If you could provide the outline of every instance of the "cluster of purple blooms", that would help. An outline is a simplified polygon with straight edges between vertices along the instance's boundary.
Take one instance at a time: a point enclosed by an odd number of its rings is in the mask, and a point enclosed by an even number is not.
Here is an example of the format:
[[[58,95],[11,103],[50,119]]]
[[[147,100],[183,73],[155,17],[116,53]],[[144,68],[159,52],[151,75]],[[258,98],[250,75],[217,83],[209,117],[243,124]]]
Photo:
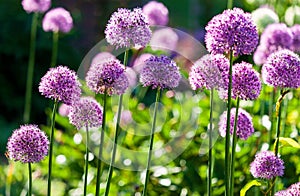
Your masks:
[[[49,9],[51,5],[51,0],[22,0],[22,5],[24,10],[28,13],[35,12],[39,13],[43,13]]]
[[[63,8],[59,7],[60,8],[55,8],[47,12],[43,19],[43,27],[44,31],[49,32],[47,31],[58,32],[68,33],[73,27],[73,20],[69,12]]]
[[[280,191],[274,194],[276,195],[273,196],[299,196],[300,194],[300,182],[296,182],[298,183],[293,184],[285,190]]]

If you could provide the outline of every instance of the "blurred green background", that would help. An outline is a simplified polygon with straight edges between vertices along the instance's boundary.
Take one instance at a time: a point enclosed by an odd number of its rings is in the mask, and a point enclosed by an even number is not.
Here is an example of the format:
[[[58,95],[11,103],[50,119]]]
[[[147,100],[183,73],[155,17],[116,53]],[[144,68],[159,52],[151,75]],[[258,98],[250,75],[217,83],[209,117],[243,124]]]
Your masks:
[[[27,174],[24,170],[25,165],[17,163],[8,164],[5,154],[7,140],[14,129],[18,128],[22,121],[29,48],[30,27],[32,14],[27,14],[22,8],[20,0],[0,0],[0,81],[1,85],[0,94],[1,113],[0,118],[0,195],[7,195],[8,184],[11,186],[11,195],[25,195]],[[190,144],[182,154],[169,164],[161,166],[168,172],[150,178],[149,195],[204,195],[206,191],[206,168],[207,158],[205,154],[200,156],[199,148],[206,136],[206,132],[209,119],[209,93],[205,91],[199,93],[201,102],[197,103],[190,102],[182,104],[185,100],[177,100],[164,98],[162,102],[170,107],[166,107],[167,119],[162,132],[158,134],[156,141],[160,140],[165,142],[170,139],[167,132],[171,129],[177,129],[181,120],[175,118],[176,108],[179,108],[192,111],[195,105],[201,109],[199,126],[192,138]],[[74,70],[78,69],[83,58],[93,46],[104,38],[104,30],[109,17],[118,7],[141,7],[149,1],[103,0],[53,0],[52,7],[62,6],[71,12],[74,22],[74,29],[69,34],[60,34],[58,60],[58,64],[66,65]],[[84,144],[75,142],[74,136],[77,132],[72,125],[69,125],[67,117],[57,116],[57,134],[55,152],[56,156],[61,155],[62,162],[57,156],[54,168],[54,195],[78,195],[82,181],[84,161]],[[215,15],[226,9],[227,0],[161,0],[169,10],[169,26],[185,31],[203,43],[204,28],[209,20]],[[252,102],[244,107],[252,114],[254,122],[256,133],[246,141],[239,143],[240,151],[236,154],[237,164],[237,169],[235,181],[236,187],[235,193],[238,194],[240,189],[248,182],[253,179],[249,172],[249,165],[257,151],[268,142],[268,132],[260,123],[261,115],[268,115],[269,101],[271,90],[267,89],[258,101]],[[50,112],[49,101],[39,94],[37,89],[40,79],[49,68],[52,46],[52,33],[42,32],[40,16],[37,36],[36,55],[33,90],[31,122],[39,125],[43,130],[48,131],[47,120]],[[113,178],[112,195],[131,195],[142,190],[141,173],[116,169]],[[299,181],[300,165],[299,150],[285,147],[282,151],[282,157],[286,164],[286,173],[279,181],[278,189]],[[223,180],[224,164],[224,140],[219,137],[214,147],[215,161],[213,187],[214,195],[223,195],[225,189]],[[294,139],[299,140],[299,92],[295,91],[293,99],[288,103],[285,133],[288,138],[292,133]],[[45,195],[47,164],[47,158],[42,163],[34,165],[34,195]],[[132,101],[130,108],[135,119],[147,122],[149,117],[146,112],[142,116],[139,107],[141,101],[151,103],[155,100],[153,96],[149,96],[148,100],[140,100],[136,97],[131,97]],[[147,147],[148,143],[147,136],[133,139],[126,135],[121,135],[122,145],[132,149]],[[250,12],[266,2],[262,0],[250,0],[246,1],[234,1],[234,5]],[[281,20],[287,7],[291,5],[296,1],[277,0],[276,8]],[[215,127],[218,121],[217,117],[224,109],[224,103],[216,98],[215,102],[220,103],[215,112]],[[113,137],[113,110],[108,115],[111,121],[109,135]],[[96,158],[90,162],[91,173],[95,172]],[[259,195],[259,188],[254,188],[249,191],[249,195]],[[89,192],[94,193],[95,179],[89,184]],[[108,166],[106,164],[102,181],[104,182]],[[252,56],[247,56],[242,59],[252,62]],[[188,93],[183,93],[183,97],[189,97]]]

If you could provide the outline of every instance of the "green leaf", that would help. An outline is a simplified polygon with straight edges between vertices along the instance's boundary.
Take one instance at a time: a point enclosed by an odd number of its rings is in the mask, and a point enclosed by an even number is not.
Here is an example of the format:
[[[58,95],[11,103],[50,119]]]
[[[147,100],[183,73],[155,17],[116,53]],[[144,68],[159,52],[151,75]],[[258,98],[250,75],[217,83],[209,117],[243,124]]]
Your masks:
[[[240,196],[245,196],[247,191],[253,186],[261,186],[261,183],[260,182],[256,180],[253,180],[251,181],[244,186],[241,190],[240,192]]]
[[[291,138],[281,137],[279,137],[279,141],[282,145],[283,146],[288,146],[293,147],[299,149],[300,149],[300,144],[296,142],[296,141]]]

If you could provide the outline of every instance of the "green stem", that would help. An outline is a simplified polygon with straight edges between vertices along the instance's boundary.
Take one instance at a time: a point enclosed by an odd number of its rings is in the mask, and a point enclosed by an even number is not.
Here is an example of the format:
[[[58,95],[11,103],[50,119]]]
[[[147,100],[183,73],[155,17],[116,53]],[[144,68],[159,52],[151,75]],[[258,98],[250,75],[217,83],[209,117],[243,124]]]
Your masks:
[[[228,0],[227,3],[227,9],[232,9],[233,5],[233,0]]]
[[[161,89],[159,88],[157,89],[156,100],[154,110],[154,114],[153,119],[151,133],[150,138],[150,142],[148,154],[147,165],[146,172],[145,183],[142,196],[146,196],[147,194],[147,187],[149,179],[150,172],[151,160],[153,146],[154,136],[155,129],[156,123],[156,119],[158,107],[158,105],[160,97]]]
[[[227,115],[226,131],[225,144],[225,195],[228,196],[229,196],[230,192],[230,175],[229,177],[230,165],[229,163],[230,159],[230,121],[231,103],[231,98],[232,80],[232,73],[233,57],[233,53],[231,50],[229,60],[230,61],[229,74],[228,94]]]
[[[50,196],[51,194],[51,182],[52,166],[53,149],[54,137],[54,133],[55,121],[55,117],[58,103],[56,99],[54,102],[54,104],[52,113],[51,124],[51,128],[50,139],[49,156],[48,173],[48,184],[47,195]]]
[[[29,161],[28,165],[29,177],[29,183],[28,192],[28,196],[31,196],[32,194],[32,171],[31,164]]]
[[[53,32],[53,41],[52,54],[50,67],[54,67],[57,61],[58,47],[59,32]]]
[[[88,125],[86,125],[86,150],[85,165],[85,169],[84,184],[84,194],[82,195],[86,196],[87,189],[87,185],[88,169],[89,153],[88,145],[89,143],[89,134]]]
[[[274,87],[271,93],[271,98],[269,104],[269,119],[271,123],[271,126],[269,132],[269,146],[273,145],[272,144],[273,138],[273,130],[274,126],[273,119],[274,121],[273,116],[273,109],[275,100],[276,92],[275,88]]]
[[[33,15],[31,27],[30,43],[29,58],[28,64],[27,79],[26,85],[25,104],[23,118],[24,123],[28,123],[30,119],[31,107],[32,88],[34,68],[35,57],[36,37],[37,28],[38,18],[38,13],[34,13]]]
[[[105,196],[108,196],[109,194],[110,187],[112,175],[113,174],[115,158],[116,156],[117,144],[118,140],[118,136],[120,132],[120,123],[122,110],[122,106],[123,94],[121,94],[119,98],[117,117],[116,128],[115,133],[113,146],[113,150],[110,164],[109,169],[107,183],[106,182]],[[126,50],[124,56],[124,61],[123,59],[124,66],[126,66],[128,61],[128,50]]]
[[[235,152],[237,140],[237,134],[236,136],[237,126],[238,118],[238,114],[240,99],[238,96],[237,101],[236,111],[235,115],[234,124],[233,141],[232,146],[231,165],[231,170],[230,175],[231,179],[230,183],[231,181],[231,188],[230,186],[231,194],[229,195],[234,195],[234,180],[235,164]]]
[[[100,181],[102,166],[102,155],[103,149],[104,135],[106,123],[106,113],[107,97],[107,93],[106,88],[104,92],[103,105],[103,112],[102,123],[102,127],[100,137],[100,144],[98,156],[97,172],[96,189],[96,194],[94,195],[99,196],[100,194]]]
[[[212,141],[213,123],[213,95],[214,91],[212,87],[211,89],[210,94],[210,116],[209,133],[209,144],[208,161],[208,170],[207,189],[208,196],[211,196],[212,194]]]

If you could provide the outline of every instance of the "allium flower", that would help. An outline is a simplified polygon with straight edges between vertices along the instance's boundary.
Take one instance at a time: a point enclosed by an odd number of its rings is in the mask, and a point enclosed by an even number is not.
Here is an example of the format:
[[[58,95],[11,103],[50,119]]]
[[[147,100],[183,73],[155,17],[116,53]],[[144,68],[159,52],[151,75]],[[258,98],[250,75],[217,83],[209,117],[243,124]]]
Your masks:
[[[179,38],[175,31],[174,31],[170,28],[163,28],[153,32],[152,39],[151,37],[150,44],[151,48],[155,50],[165,50],[169,51],[169,50],[173,51],[176,49]]]
[[[72,106],[70,112],[68,116],[69,116],[70,123],[76,126],[77,130],[79,130],[83,127],[100,127],[102,124],[102,108],[100,105],[94,98],[90,97],[82,97],[77,103]]]
[[[295,25],[290,28],[293,35],[293,43],[291,49],[295,52],[300,52],[300,25],[298,24]]]
[[[157,56],[153,56],[146,60],[145,63],[144,67],[142,68],[140,77],[140,81],[143,85],[144,86],[152,86],[152,89],[159,88],[174,88],[178,86],[180,81],[181,77],[179,70],[175,62],[168,57],[163,55],[162,55],[158,57]]]
[[[123,94],[128,87],[129,83],[127,78],[125,74],[125,69],[124,65],[121,64],[119,60],[115,59],[109,59],[101,63],[91,65],[89,71],[87,72],[86,79],[87,85],[93,92],[104,94],[106,89],[108,95],[117,94]]]
[[[129,87],[134,88],[137,84],[137,75],[135,71],[130,67],[126,67],[125,74],[128,79],[129,85]]]
[[[12,135],[8,140],[7,147],[8,153],[10,158],[15,161],[19,161],[23,163],[30,163],[39,162],[48,154],[48,150],[49,142],[47,137],[45,133],[39,129],[37,125],[21,125],[20,128],[15,130]]]
[[[140,8],[136,8],[132,11],[128,9],[123,8],[119,8],[117,12],[114,12],[109,20],[105,30],[106,39],[109,44],[116,46],[116,48],[128,47],[133,46],[143,46],[147,45],[150,40],[151,36],[151,32],[148,21],[144,14]]]
[[[50,70],[43,76],[39,85],[39,92],[47,98],[53,99],[60,102],[70,105],[75,102],[80,98],[81,92],[80,86],[81,86],[80,82],[78,81],[76,73],[65,66],[59,66],[55,68],[50,68]]]
[[[138,56],[135,60],[132,67],[137,73],[140,73],[141,70],[145,64],[145,60],[146,60],[152,56],[153,56],[152,54],[148,53],[143,53],[145,54],[141,54],[139,57]]]
[[[217,88],[217,89],[222,88],[227,88],[226,86],[228,85],[229,77],[228,72],[229,74],[229,61],[224,55],[220,54],[213,55],[209,54],[207,54],[195,62],[191,69],[189,76],[189,81],[191,86],[193,90],[204,88],[208,89]]]
[[[300,22],[300,7],[296,5],[291,5],[293,6],[288,7],[285,12],[285,21],[287,25],[291,26],[295,24],[299,24]]]
[[[250,173],[256,178],[260,178],[269,180],[273,178],[278,176],[282,176],[284,173],[284,162],[272,152],[270,151],[262,151],[255,155],[255,159],[254,160],[250,165]]]
[[[282,50],[272,54],[268,57],[267,62],[263,65],[262,70],[262,76],[263,82],[267,84],[275,87],[286,88],[298,88],[300,85],[300,59],[298,55],[289,50]]]
[[[254,62],[259,65],[265,63],[268,56],[273,53],[280,50],[285,49],[290,49],[293,43],[293,35],[290,29],[283,23],[274,23],[276,24],[271,24],[267,26],[265,30],[262,34],[261,37],[260,44],[254,54]]]
[[[259,32],[262,33],[266,27],[270,24],[274,23],[278,23],[279,22],[279,18],[277,14],[274,11],[269,8],[263,7],[257,9],[252,12],[252,16],[253,20],[256,25]]]
[[[69,12],[63,8],[59,7],[60,8],[54,8],[47,12],[43,19],[43,23],[42,24],[44,31],[48,32],[49,31],[56,32],[60,32],[67,33],[72,29],[73,25],[73,20]]]
[[[235,56],[245,54],[251,54],[255,49],[258,43],[258,33],[250,14],[245,12],[239,8],[233,8],[233,10],[226,10],[222,13],[212,18],[211,20],[205,28],[207,32],[205,36],[205,40],[208,51],[214,54],[218,54],[228,53],[232,50]]]
[[[68,115],[70,111],[70,106],[65,104],[61,104],[58,110],[58,113],[62,116],[68,116]]]
[[[273,196],[300,196],[300,182],[296,182],[298,183],[293,184],[285,190],[280,191],[274,194],[276,195]]]
[[[143,6],[143,13],[148,17],[150,26],[151,25],[167,25],[167,24],[169,20],[168,13],[168,9],[162,3],[154,1],[151,1],[149,2]]]
[[[254,133],[254,129],[252,121],[252,118],[248,112],[241,108],[239,108],[238,111],[237,127],[236,132],[237,137],[243,140],[245,140],[249,137]],[[227,111],[224,111],[222,115],[220,116],[219,127],[219,132],[222,137],[225,137],[226,135],[227,115]],[[231,123],[230,130],[230,134],[233,134],[234,130],[234,122],[236,110],[236,108],[232,108],[231,110],[230,117],[230,125]]]
[[[116,58],[114,55],[108,52],[101,52],[96,55],[94,57],[91,62],[92,66],[94,64],[98,64],[103,62],[104,61],[109,59]]]
[[[36,12],[43,13],[50,8],[51,4],[51,0],[22,0],[22,4],[23,8],[27,13]]]

